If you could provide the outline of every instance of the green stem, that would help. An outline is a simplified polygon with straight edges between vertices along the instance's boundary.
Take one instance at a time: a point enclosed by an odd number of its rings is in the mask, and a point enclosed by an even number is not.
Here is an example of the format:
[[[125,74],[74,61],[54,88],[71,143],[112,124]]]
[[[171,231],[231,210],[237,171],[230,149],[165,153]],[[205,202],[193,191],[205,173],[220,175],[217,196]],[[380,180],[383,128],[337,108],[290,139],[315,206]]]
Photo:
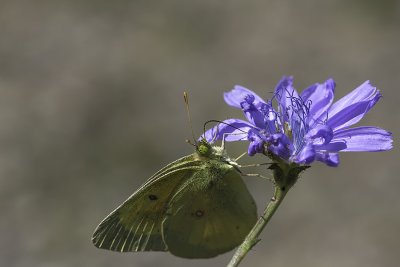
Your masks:
[[[234,267],[239,265],[239,264],[244,258],[251,249],[257,244],[259,240],[259,236],[277,209],[284,198],[289,188],[280,188],[279,186],[275,186],[275,190],[274,195],[271,199],[264,211],[262,215],[258,220],[255,225],[240,246],[236,251],[227,267]]]

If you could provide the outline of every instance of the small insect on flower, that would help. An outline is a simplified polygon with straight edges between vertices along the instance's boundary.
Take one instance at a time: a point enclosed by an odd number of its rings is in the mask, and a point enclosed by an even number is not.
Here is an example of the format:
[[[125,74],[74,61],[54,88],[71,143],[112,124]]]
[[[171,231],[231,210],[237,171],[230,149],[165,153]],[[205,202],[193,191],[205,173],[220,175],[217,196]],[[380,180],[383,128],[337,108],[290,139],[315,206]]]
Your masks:
[[[308,165],[317,160],[334,167],[339,166],[339,157],[338,152],[359,151],[371,152],[388,150],[392,148],[392,140],[391,133],[378,127],[366,126],[348,128],[357,123],[377,102],[381,97],[380,92],[367,81],[362,84],[347,95],[333,103],[335,86],[334,79],[329,79],[321,84],[317,83],[309,86],[300,95],[293,86],[293,77],[283,77],[276,87],[271,100],[265,101],[254,92],[241,86],[236,86],[229,92],[224,93],[224,100],[229,105],[242,110],[247,120],[233,119],[225,120],[223,124],[217,125],[206,132],[203,137],[210,142],[216,139],[222,139],[225,135],[225,141],[238,141],[242,140],[249,141],[248,154],[253,155],[257,153],[262,153],[276,160],[302,165]]]

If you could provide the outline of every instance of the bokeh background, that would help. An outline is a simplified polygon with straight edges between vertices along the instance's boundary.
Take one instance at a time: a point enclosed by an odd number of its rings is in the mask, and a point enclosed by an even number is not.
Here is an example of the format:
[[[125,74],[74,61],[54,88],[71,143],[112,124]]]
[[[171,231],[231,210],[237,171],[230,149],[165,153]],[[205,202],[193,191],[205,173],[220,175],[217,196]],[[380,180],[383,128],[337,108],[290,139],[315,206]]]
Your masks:
[[[240,112],[223,104],[222,93],[237,84],[250,88],[267,98],[282,75],[294,75],[296,88],[300,89],[331,77],[337,81],[337,99],[368,79],[382,91],[383,98],[360,124],[380,126],[393,132],[395,149],[384,153],[364,153],[342,154],[340,168],[330,168],[318,163],[306,172],[287,198],[262,235],[262,240],[244,261],[242,266],[398,266],[400,242],[400,193],[398,138],[400,134],[399,118],[400,50],[400,2],[395,0],[323,1],[316,0],[294,1],[224,1],[205,0],[199,1],[101,1],[46,0],[40,1],[0,0],[0,205],[2,214],[0,221],[0,266],[55,266],[225,266],[233,253],[229,253],[209,260],[188,260],[177,258],[167,253],[134,253],[122,254],[96,249],[90,241],[94,228],[107,214],[124,200],[153,173],[167,163],[193,151],[183,140],[191,137],[182,97],[183,90],[189,90],[194,131],[200,134],[205,120],[242,116]],[[272,194],[271,184],[266,181],[249,178],[247,182],[261,209]],[[238,155],[247,147],[243,144],[227,144],[230,155]],[[264,160],[255,157],[252,162]]]

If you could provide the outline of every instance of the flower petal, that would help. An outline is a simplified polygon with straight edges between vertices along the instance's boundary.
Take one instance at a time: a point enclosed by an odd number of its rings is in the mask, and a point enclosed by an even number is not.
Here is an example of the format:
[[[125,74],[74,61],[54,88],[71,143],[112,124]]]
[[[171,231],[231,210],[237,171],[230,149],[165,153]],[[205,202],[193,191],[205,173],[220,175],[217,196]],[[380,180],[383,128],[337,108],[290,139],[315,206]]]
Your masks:
[[[208,142],[212,143],[216,140],[221,140],[225,134],[225,141],[236,141],[247,140],[248,133],[253,127],[251,124],[245,121],[237,119],[228,119],[206,131],[199,139],[205,138]]]
[[[342,130],[335,132],[332,142],[337,141],[346,142],[346,148],[340,151],[367,151],[371,152],[388,150],[393,147],[392,142],[392,138],[391,133],[387,131],[380,128],[375,127],[371,127],[363,126],[365,127],[360,127]]]
[[[335,131],[348,127],[358,122],[375,104],[381,96],[379,93],[375,98],[369,101],[364,101],[356,103],[346,107],[328,119],[327,124]]]
[[[252,91],[246,88],[239,85],[236,85],[231,91],[227,92],[224,93],[224,99],[227,104],[234,107],[242,109],[241,108],[241,102],[244,101],[245,97],[248,95],[253,95],[254,97],[254,103],[256,106],[260,103],[265,103],[265,101],[255,93]]]
[[[333,136],[333,132],[332,128],[326,125],[317,125],[317,126],[313,128],[307,133],[305,137],[308,138],[312,139],[316,139],[318,140],[313,140],[314,143],[318,142],[320,143],[327,144],[332,140]]]
[[[329,166],[333,167],[337,167],[338,166],[340,162],[339,155],[338,153],[327,153],[317,152],[316,155],[316,160],[320,161],[324,163]]]
[[[263,153],[265,149],[264,148],[265,141],[256,129],[253,129],[249,131],[248,135],[248,139],[250,142],[248,149],[248,155],[252,156],[256,154],[257,153]]]
[[[266,128],[265,119],[265,117],[263,113],[256,107],[255,103],[255,99],[254,95],[246,95],[243,100],[240,104],[245,116],[246,116],[247,120],[257,127],[261,129],[262,129]],[[261,103],[257,103],[260,105],[265,105],[267,104]]]
[[[342,151],[347,148],[347,143],[341,140],[332,140],[329,144],[315,145],[314,146],[315,150],[321,152],[337,152]]]
[[[358,122],[376,103],[380,99],[381,95],[378,90],[369,83],[368,80],[361,85],[350,93],[339,100],[332,105],[328,112],[328,124],[335,130],[341,129],[352,125]]]
[[[324,120],[324,118],[319,118],[326,115],[324,114],[328,109],[332,103],[334,98],[335,83],[333,79],[329,79],[322,84],[315,84],[304,90],[301,95],[302,98],[305,103],[310,102],[310,108],[309,113],[310,119],[316,121],[319,119]]]
[[[315,156],[316,152],[313,145],[312,144],[308,144],[303,147],[303,148],[296,156],[291,158],[290,160],[295,162],[299,164],[308,164],[312,163],[315,159]]]
[[[293,145],[285,134],[280,133],[276,133],[267,137],[267,140],[269,144],[267,149],[276,155],[284,159],[289,159],[289,158],[292,153],[293,149]]]

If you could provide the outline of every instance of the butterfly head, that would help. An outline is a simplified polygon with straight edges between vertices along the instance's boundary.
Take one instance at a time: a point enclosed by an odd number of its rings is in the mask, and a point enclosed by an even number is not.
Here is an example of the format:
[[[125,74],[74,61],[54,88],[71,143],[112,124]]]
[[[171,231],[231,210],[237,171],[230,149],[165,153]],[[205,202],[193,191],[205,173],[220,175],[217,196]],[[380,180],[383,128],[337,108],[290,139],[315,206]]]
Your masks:
[[[207,140],[203,139],[202,139],[196,143],[196,151],[198,156],[204,158],[212,159],[227,163],[230,165],[234,166],[238,166],[237,162],[229,157],[226,152],[223,146],[212,146]]]
[[[209,157],[211,155],[212,151],[212,147],[205,139],[201,139],[196,145],[196,152],[201,156],[205,157]]]

